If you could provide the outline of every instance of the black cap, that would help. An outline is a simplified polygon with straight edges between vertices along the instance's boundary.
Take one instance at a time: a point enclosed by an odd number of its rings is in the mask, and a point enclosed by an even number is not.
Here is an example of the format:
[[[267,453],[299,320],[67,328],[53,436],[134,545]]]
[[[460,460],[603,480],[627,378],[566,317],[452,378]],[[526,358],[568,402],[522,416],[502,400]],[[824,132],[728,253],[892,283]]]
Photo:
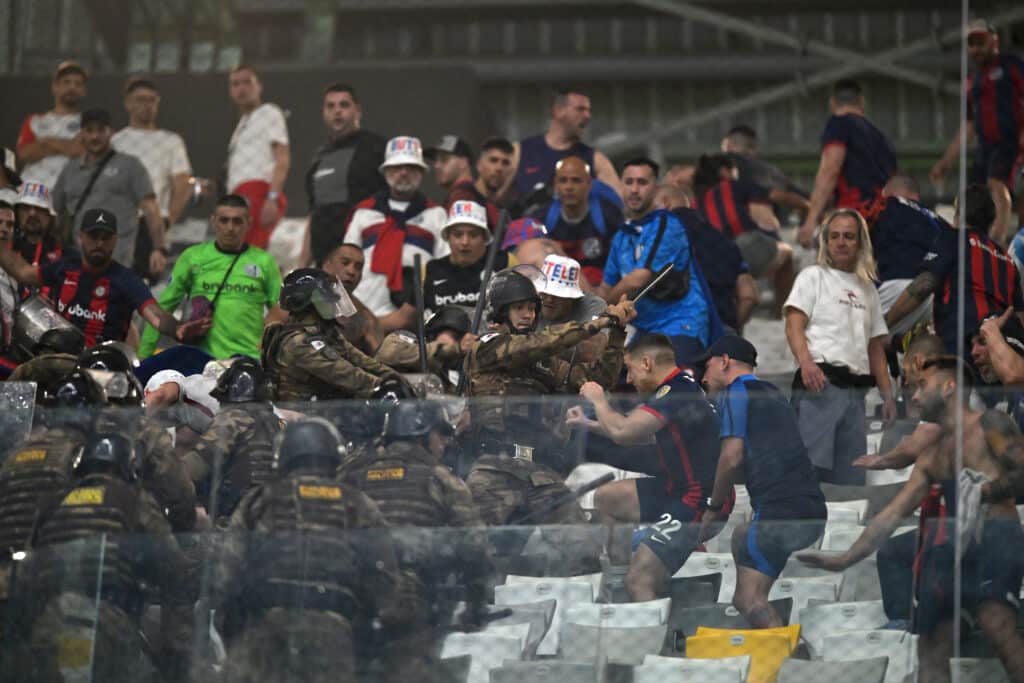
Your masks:
[[[698,359],[702,362],[716,356],[727,355],[731,358],[751,366],[756,366],[757,356],[757,351],[753,344],[743,338],[736,335],[724,335],[714,342],[708,350]]]
[[[107,110],[100,108],[92,108],[83,112],[81,116],[81,126],[84,127],[91,123],[97,123],[105,126],[112,127],[112,118],[110,114]]]
[[[81,232],[91,232],[104,231],[115,234],[117,233],[117,220],[115,214],[105,209],[97,208],[86,211],[82,219],[81,228]]]
[[[438,152],[450,154],[472,160],[472,152],[469,144],[457,136],[453,135],[444,135],[437,144],[433,147],[426,149],[424,153],[424,158],[431,162]]]

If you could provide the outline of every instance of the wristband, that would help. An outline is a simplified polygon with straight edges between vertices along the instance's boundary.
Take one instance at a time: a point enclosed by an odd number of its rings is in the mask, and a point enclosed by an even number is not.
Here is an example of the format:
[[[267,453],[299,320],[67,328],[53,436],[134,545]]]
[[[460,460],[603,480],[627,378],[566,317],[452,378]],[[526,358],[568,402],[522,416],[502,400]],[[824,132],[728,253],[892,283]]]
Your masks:
[[[712,497],[705,498],[705,509],[711,512],[721,512],[724,508],[724,503],[716,506],[712,505]]]

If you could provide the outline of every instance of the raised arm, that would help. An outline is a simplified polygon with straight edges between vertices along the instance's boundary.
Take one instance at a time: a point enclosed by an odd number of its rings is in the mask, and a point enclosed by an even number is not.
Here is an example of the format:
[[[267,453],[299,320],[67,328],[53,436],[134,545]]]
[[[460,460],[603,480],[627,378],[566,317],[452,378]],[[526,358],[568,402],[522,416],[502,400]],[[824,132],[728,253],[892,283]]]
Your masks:
[[[798,233],[797,239],[800,244],[806,247],[810,246],[816,228],[820,219],[834,192],[846,155],[846,146],[833,144],[825,147],[822,152],[818,170],[804,223]]]

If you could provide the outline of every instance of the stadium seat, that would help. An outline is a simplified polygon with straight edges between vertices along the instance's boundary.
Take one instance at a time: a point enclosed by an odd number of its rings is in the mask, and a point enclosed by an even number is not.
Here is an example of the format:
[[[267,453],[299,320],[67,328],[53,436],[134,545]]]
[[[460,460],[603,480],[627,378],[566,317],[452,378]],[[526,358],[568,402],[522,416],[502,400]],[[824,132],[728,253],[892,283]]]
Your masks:
[[[664,641],[667,626],[663,624],[651,626],[591,626],[567,622],[562,625],[562,630],[559,642],[559,653],[562,658],[569,661],[605,661],[623,664],[635,665],[640,663],[646,654],[656,654],[660,652]]]
[[[833,524],[830,520],[826,525],[820,548],[822,551],[837,552],[844,552],[850,548],[855,541],[859,538],[865,527],[857,525],[845,523],[841,523]]]
[[[490,673],[490,683],[599,683],[599,669],[598,665],[582,662],[573,662],[553,660],[514,662],[507,662],[502,666],[492,669]]]
[[[575,576],[563,577],[548,577],[526,576],[510,574],[506,576],[505,585],[553,581],[585,581],[591,584],[594,598],[595,600],[600,593],[603,575],[602,571],[591,574],[583,574]]]
[[[951,658],[950,663],[951,676],[960,683],[1009,683],[1009,677],[1000,659],[990,658],[980,659],[974,658]]]
[[[436,672],[436,679],[452,683],[466,683],[468,678],[472,660],[471,655],[461,655],[437,660],[435,668]]]
[[[669,596],[672,600],[672,609],[678,609],[716,604],[722,581],[722,573],[703,576],[674,578],[670,579]]]
[[[615,604],[583,603],[568,605],[563,613],[563,624],[574,623],[590,626],[652,626],[666,624],[672,601],[668,598],[644,602]]]
[[[860,486],[852,486],[821,483],[821,489],[828,503],[844,504],[849,501],[867,501],[867,506],[860,523],[866,524],[892,500],[902,487],[902,483],[894,483],[886,485]]]
[[[529,627],[524,654],[527,659],[535,656],[537,648],[545,636],[553,618],[556,604],[556,600],[547,600],[542,602],[522,605],[489,606],[489,611],[496,611],[506,609],[512,609],[512,615],[491,621],[484,630],[491,631],[496,627],[521,624],[525,624]]]
[[[669,619],[665,653],[677,652],[681,654],[685,652],[685,639],[696,634],[698,627],[702,626],[723,629],[749,629],[750,625],[733,605],[716,604],[705,606],[680,609],[673,609]],[[791,599],[772,601],[772,605],[779,614],[784,624],[788,625],[792,603]]]
[[[830,523],[836,523],[863,524],[866,517],[869,503],[868,499],[859,499],[861,500],[832,501],[826,502],[827,512],[827,521]]]
[[[443,640],[440,659],[469,655],[471,659],[467,683],[489,683],[489,670],[501,666],[507,660],[519,660],[523,654],[523,639],[514,633],[503,633],[487,632],[469,633],[453,632]]]
[[[844,632],[876,629],[886,624],[888,620],[880,600],[867,602],[829,604],[805,608],[800,613],[800,623],[803,630],[802,635],[813,658],[822,656],[824,638],[829,635],[836,635]]]
[[[631,602],[624,582],[629,569],[628,565],[613,565],[603,568],[600,588],[596,596],[596,601],[603,603],[624,603]]]
[[[832,574],[807,578],[781,578],[774,583],[769,593],[769,600],[776,600],[788,598],[792,598],[792,606],[790,620],[790,624],[800,624],[800,611],[808,606],[808,601],[812,599],[828,602],[836,602],[842,582],[842,574]]]
[[[736,569],[731,553],[692,553],[682,568],[675,573],[674,577],[682,578],[713,575],[721,575],[721,585],[717,598],[717,602],[724,603],[731,603],[735,591],[736,575]]]
[[[749,655],[716,659],[682,659],[675,657],[668,657],[653,655],[648,655],[644,658],[642,666],[652,665],[662,667],[676,666],[686,672],[687,680],[698,680],[704,683],[708,683],[711,676],[716,676],[718,671],[731,672],[730,680],[745,681],[750,671],[751,659]]]
[[[687,639],[687,659],[716,659],[746,655],[751,656],[751,666],[747,679],[747,683],[773,683],[782,664],[792,653],[799,639],[800,626],[790,626],[777,629],[745,630],[726,630],[699,628],[696,636]]]
[[[594,601],[594,584],[588,580],[561,579],[557,578],[515,582],[503,585],[495,586],[495,605],[516,605],[554,599],[557,604],[548,630],[537,649],[538,655],[555,655],[558,650],[558,639],[562,613],[567,605],[580,602],[587,603]]]
[[[616,473],[620,471],[609,465],[597,463],[583,463],[578,465],[566,476],[565,484],[570,490],[575,491],[587,484],[609,473],[615,475],[617,481],[620,477]],[[594,502],[595,491],[589,491],[577,500],[585,512],[590,512],[596,509]]]
[[[888,657],[888,662],[884,683],[904,683],[905,679],[917,669],[917,636],[904,631],[886,630],[870,630],[849,632],[825,636],[821,654],[824,661],[848,661],[880,656]]]
[[[736,528],[747,521],[749,510],[734,510],[728,518],[725,525],[721,531],[705,543],[705,548],[708,553],[731,553],[731,546],[732,536]]]
[[[831,683],[884,683],[887,666],[887,659],[882,657],[861,660],[836,662],[799,660],[792,658],[784,661],[778,673],[777,683],[807,683],[811,681],[827,681]]]
[[[741,673],[736,669],[712,666],[708,666],[704,663],[717,663],[717,660],[676,660],[670,664],[646,664],[633,668],[633,683],[690,683],[698,680],[702,683],[742,683]]]

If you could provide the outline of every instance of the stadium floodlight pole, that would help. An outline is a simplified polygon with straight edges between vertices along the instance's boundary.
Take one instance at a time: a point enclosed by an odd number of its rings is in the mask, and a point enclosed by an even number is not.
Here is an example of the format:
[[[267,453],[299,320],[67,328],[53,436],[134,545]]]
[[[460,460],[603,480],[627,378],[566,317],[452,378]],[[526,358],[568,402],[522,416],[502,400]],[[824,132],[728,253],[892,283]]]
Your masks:
[[[809,89],[832,85],[836,80],[857,75],[865,70],[863,62],[856,64],[846,64],[791,80],[787,83],[756,91],[747,96],[694,112],[644,132],[627,135],[620,131],[611,132],[594,141],[593,145],[608,154],[616,154],[647,145],[652,140],[673,138],[693,127],[719,121],[735,114],[771,104],[786,98],[803,95]],[[948,30],[937,36],[928,36],[888,50],[880,52],[865,60],[874,63],[889,64],[893,61],[913,55],[935,47],[937,40],[940,44],[952,41],[962,33],[962,27]],[[1007,24],[1024,18],[1024,5],[994,15],[990,20],[996,24]]]

